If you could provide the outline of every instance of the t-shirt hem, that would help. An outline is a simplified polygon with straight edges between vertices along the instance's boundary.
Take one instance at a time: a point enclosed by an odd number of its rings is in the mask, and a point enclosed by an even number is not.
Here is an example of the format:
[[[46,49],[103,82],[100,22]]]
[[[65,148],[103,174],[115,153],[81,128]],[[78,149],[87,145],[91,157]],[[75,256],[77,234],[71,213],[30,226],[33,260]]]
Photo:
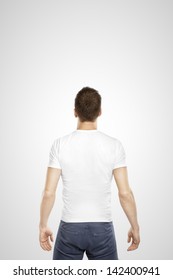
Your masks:
[[[61,167],[59,166],[54,165],[50,164],[46,167],[56,168],[57,169],[61,169]]]
[[[120,165],[116,165],[113,169],[113,170],[121,167],[127,167],[127,164],[118,164]]]
[[[62,217],[61,216],[61,220],[68,223],[78,223],[82,222],[80,223],[87,222],[89,223],[94,222],[113,222],[113,219],[112,218],[108,219],[96,219],[98,218],[94,219],[89,219],[91,218],[85,219],[80,218],[82,219],[70,219]]]

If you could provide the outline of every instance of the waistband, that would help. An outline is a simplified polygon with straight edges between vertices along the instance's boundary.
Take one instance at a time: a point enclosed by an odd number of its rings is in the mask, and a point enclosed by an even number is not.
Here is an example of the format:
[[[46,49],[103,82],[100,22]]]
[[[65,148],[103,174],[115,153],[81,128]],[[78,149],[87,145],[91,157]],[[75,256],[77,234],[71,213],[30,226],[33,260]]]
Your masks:
[[[109,225],[113,224],[113,221],[107,222],[66,222],[62,220],[60,220],[60,223],[61,225],[64,224],[79,225]]]

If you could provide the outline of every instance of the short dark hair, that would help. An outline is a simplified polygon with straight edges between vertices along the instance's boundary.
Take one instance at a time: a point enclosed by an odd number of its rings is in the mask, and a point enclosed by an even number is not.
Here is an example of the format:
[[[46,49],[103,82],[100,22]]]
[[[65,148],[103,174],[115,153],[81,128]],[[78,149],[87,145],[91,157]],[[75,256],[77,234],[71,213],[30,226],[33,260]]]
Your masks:
[[[77,94],[75,100],[75,109],[81,122],[88,121],[89,121],[93,122],[98,116],[101,109],[101,97],[97,90],[94,89],[89,87],[83,87]]]

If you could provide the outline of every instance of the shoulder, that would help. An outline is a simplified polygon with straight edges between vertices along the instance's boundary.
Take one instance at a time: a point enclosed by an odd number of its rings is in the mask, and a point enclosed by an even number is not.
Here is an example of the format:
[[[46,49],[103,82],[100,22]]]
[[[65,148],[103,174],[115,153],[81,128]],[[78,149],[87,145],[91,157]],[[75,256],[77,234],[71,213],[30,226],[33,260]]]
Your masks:
[[[100,131],[98,132],[100,132],[100,136],[106,141],[113,145],[114,146],[118,147],[122,145],[121,141],[117,138],[109,135]]]
[[[62,145],[70,139],[73,134],[73,132],[66,134],[62,136],[60,136],[54,139],[53,144],[55,148],[56,146],[56,148]]]

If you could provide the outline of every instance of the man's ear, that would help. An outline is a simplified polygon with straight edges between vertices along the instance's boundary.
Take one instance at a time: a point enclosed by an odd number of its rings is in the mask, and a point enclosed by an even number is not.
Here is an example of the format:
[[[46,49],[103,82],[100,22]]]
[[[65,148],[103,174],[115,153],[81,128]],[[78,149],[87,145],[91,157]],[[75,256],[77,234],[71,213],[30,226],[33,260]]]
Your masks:
[[[101,116],[102,114],[102,110],[101,108],[98,116]]]
[[[76,112],[75,107],[74,110],[74,116],[77,117],[78,117],[77,113]]]

